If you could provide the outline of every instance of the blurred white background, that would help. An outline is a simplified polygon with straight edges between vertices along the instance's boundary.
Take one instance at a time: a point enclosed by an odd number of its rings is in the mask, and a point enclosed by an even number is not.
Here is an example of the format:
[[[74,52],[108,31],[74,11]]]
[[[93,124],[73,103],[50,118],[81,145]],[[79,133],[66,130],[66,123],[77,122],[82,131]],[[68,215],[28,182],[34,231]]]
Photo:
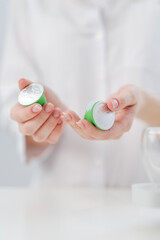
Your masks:
[[[27,166],[21,162],[16,151],[14,140],[9,136],[7,134],[2,128],[0,125],[0,186],[27,186],[29,183],[29,181],[33,171],[33,165]],[[6,13],[9,1],[10,0],[0,0],[0,63],[1,64],[2,59],[3,45],[5,40],[4,37],[6,25]],[[1,65],[0,65],[0,69],[1,69]]]

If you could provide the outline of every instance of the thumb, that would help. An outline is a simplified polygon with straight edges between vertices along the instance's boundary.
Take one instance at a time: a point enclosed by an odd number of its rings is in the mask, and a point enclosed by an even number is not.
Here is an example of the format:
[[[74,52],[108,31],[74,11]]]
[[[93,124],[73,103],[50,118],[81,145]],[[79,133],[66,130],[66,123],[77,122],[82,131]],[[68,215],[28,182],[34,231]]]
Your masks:
[[[108,98],[107,102],[108,108],[112,111],[118,111],[127,107],[129,107],[135,105],[137,102],[136,95],[134,91],[134,90],[125,87],[119,91],[111,96],[111,97]]]
[[[23,78],[18,81],[19,89],[21,90],[31,84],[32,82]]]

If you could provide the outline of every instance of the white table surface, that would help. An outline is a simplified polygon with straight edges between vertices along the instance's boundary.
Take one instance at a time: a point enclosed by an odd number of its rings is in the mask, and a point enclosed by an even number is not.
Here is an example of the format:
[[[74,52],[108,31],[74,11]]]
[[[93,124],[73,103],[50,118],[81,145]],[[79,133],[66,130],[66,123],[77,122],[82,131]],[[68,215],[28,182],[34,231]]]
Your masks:
[[[131,191],[128,189],[121,190],[107,189],[65,189],[67,190],[61,189],[10,189],[0,188],[0,240],[73,240],[128,240],[160,240],[160,209],[150,209],[134,205],[131,201]]]

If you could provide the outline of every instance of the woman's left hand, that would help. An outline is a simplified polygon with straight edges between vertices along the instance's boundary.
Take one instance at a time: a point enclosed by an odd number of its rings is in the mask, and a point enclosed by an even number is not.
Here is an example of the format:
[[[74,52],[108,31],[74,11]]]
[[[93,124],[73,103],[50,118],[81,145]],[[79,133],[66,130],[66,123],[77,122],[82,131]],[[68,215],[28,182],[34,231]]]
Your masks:
[[[141,95],[141,89],[136,86],[132,85],[127,85],[119,89],[119,91],[109,97],[107,101],[104,105],[104,111],[107,106],[110,110],[115,112],[115,122],[112,128],[108,130],[104,131],[100,130],[88,121],[83,119],[80,119],[78,115],[74,112],[70,110],[64,113],[64,118],[73,129],[75,132],[79,134],[82,138],[90,140],[102,140],[119,139],[124,133],[129,131],[131,128],[133,122],[143,103],[143,99]]]

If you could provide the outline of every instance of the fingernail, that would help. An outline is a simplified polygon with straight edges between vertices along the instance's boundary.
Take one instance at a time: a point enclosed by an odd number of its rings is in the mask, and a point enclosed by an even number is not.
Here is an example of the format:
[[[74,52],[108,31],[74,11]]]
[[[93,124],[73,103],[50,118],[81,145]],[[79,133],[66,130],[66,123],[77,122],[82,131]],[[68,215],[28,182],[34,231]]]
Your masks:
[[[60,114],[59,112],[55,110],[53,114],[54,119],[55,118],[59,118]]]
[[[112,101],[113,109],[117,108],[119,104],[118,100],[116,99],[112,99]]]
[[[60,125],[62,124],[62,120],[60,118],[57,124]]]
[[[69,113],[64,113],[64,119],[67,121],[71,121],[72,119],[71,115],[67,114]]]
[[[33,113],[37,113],[41,111],[42,110],[42,106],[38,104],[37,104],[33,106],[32,111]]]
[[[53,104],[49,103],[45,105],[44,108],[45,112],[48,113],[52,111],[53,109]]]
[[[80,121],[76,123],[79,127],[83,129],[85,127],[83,123]]]

